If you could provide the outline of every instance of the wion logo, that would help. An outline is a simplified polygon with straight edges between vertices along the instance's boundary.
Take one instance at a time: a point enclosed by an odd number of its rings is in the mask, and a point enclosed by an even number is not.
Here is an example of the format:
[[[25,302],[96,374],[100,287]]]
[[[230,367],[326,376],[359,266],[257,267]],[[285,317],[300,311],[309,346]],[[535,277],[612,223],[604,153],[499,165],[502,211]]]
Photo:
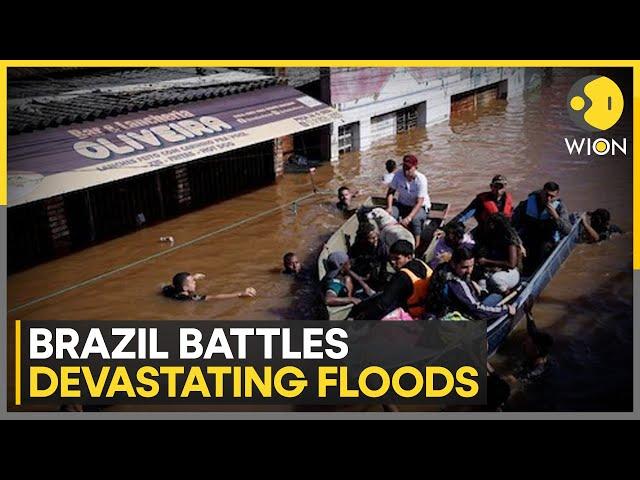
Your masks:
[[[591,132],[606,131],[615,125],[622,115],[624,108],[624,100],[622,92],[616,83],[607,77],[599,75],[590,75],[580,79],[572,86],[567,97],[567,106],[569,115],[575,124],[582,129]],[[627,149],[626,138],[622,138],[620,142],[612,138],[599,137],[595,139],[584,138],[564,138],[567,149],[570,155],[615,155],[619,152],[626,155]]]

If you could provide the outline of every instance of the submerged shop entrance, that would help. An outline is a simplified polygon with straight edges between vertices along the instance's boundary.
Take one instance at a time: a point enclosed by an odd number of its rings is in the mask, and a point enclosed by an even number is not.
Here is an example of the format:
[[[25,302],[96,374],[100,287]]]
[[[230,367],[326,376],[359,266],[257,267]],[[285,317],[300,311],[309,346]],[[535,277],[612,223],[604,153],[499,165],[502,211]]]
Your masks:
[[[8,274],[134,230],[232,197],[241,193],[272,184],[275,178],[273,140],[137,176],[9,208],[8,213]]]
[[[507,99],[507,93],[508,81],[505,80],[479,88],[451,96],[451,115],[461,114],[474,111],[479,107],[486,105],[498,99]]]

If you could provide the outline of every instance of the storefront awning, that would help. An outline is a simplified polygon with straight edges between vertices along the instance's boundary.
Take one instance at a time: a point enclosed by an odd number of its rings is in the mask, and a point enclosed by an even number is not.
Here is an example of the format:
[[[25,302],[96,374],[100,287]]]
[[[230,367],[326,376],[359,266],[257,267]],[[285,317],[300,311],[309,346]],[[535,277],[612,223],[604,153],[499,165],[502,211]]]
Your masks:
[[[240,94],[143,111],[80,124],[9,136],[8,141],[8,203],[10,207],[102,184],[229,151],[328,124],[340,118],[340,114],[329,106],[290,87],[276,86]]]

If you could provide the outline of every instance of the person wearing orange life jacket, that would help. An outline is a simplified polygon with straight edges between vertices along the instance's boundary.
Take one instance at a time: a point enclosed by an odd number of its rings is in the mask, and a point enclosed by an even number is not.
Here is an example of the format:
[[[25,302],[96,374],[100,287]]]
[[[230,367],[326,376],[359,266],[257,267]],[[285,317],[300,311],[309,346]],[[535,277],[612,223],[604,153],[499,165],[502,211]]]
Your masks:
[[[464,223],[473,216],[481,228],[491,214],[498,213],[502,213],[506,218],[510,219],[513,213],[513,199],[510,193],[506,191],[507,180],[505,176],[501,175],[497,175],[493,177],[490,186],[490,191],[478,194],[470,204],[459,214],[450,221]]]
[[[391,247],[389,253],[389,261],[396,272],[381,294],[372,297],[355,306],[351,313],[352,318],[356,319],[379,320],[400,306],[414,318],[421,318],[425,312],[425,303],[428,293],[429,284],[433,270],[426,263],[421,260],[414,258],[414,249],[410,242],[403,240],[398,240]]]

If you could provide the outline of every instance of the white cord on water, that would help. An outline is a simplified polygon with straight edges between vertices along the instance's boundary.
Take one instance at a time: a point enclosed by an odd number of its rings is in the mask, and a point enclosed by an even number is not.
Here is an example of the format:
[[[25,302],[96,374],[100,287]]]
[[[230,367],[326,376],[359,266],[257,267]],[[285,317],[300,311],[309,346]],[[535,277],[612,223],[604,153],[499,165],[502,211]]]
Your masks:
[[[291,205],[296,205],[301,201],[322,193],[320,192],[312,192],[287,203],[270,209],[239,221],[233,223],[222,228],[209,232],[191,240],[138,260],[103,273],[83,281],[29,301],[7,310],[9,314],[52,298],[103,279],[133,267],[191,245],[218,234],[222,233],[262,217],[286,208]]]

